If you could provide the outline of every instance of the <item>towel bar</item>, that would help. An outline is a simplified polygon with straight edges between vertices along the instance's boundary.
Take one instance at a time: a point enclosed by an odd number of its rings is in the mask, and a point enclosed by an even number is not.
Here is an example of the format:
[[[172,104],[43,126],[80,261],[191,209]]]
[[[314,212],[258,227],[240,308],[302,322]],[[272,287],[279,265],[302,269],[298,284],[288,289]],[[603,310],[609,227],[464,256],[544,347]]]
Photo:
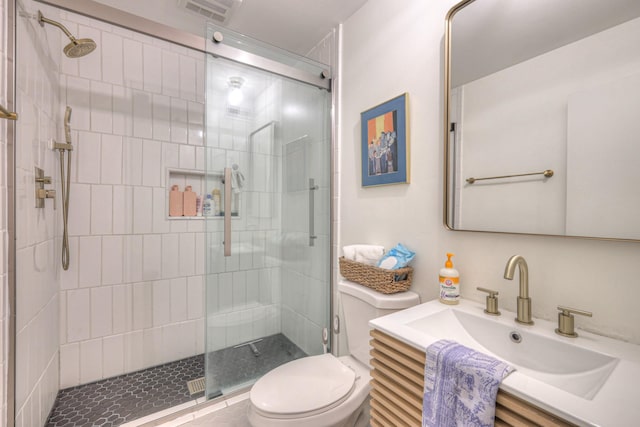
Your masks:
[[[498,179],[515,177],[535,175],[543,175],[548,178],[554,176],[554,171],[549,169],[550,170],[545,170],[541,172],[537,172],[520,174],[506,175],[502,176],[498,176],[479,178],[475,178],[471,177],[466,179],[469,184],[473,184],[477,181]]]

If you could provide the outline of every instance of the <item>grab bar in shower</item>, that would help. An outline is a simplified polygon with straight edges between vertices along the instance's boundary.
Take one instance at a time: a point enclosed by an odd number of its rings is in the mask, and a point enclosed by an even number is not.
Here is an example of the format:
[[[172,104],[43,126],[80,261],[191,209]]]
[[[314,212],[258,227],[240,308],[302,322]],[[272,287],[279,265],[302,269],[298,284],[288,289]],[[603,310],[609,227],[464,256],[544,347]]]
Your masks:
[[[224,239],[223,243],[224,247],[224,256],[226,257],[231,256],[231,202],[232,190],[231,186],[232,180],[232,168],[224,168]]]
[[[7,110],[4,106],[0,105],[0,118],[12,120],[17,120],[19,115],[15,112],[11,112]]]
[[[314,178],[309,178],[309,246],[313,248],[315,241],[318,238],[315,234],[315,193],[319,188],[315,183]]]

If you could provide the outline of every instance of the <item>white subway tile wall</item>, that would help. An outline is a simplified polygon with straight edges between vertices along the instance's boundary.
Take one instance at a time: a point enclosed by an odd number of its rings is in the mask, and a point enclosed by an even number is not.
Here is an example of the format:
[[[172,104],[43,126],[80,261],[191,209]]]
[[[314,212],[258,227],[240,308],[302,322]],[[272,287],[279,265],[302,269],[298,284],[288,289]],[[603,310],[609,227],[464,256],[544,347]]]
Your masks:
[[[35,20],[17,15],[17,50],[20,54],[16,72],[16,92],[18,101],[15,106],[20,118],[15,124],[16,133],[15,184],[16,234],[16,277],[20,280],[16,288],[18,301],[16,311],[17,345],[16,376],[21,380],[16,383],[16,415],[20,425],[43,425],[57,393],[59,356],[59,300],[57,270],[61,254],[58,245],[60,209],[54,210],[52,200],[46,200],[44,209],[34,209],[35,179],[34,165],[41,168],[55,181],[49,188],[58,185],[57,158],[47,148],[49,138],[60,140],[58,130],[60,88],[58,74],[60,66],[60,37],[55,28],[42,29]],[[2,1],[2,30],[0,46],[2,53],[2,91],[7,90],[6,71],[10,65],[7,61],[7,35],[11,28],[8,24],[8,1]],[[3,346],[6,350],[5,323],[8,313],[6,295],[2,295]],[[26,1],[16,5],[18,13],[23,9],[33,12],[32,1]],[[2,383],[2,420],[6,412],[6,382]],[[3,211],[6,204],[6,177],[1,177]],[[6,157],[6,122],[2,120],[3,153]],[[0,229],[6,245],[6,216],[3,215]],[[2,277],[6,284],[6,257],[3,256]],[[50,8],[42,7],[44,15],[57,16]],[[64,280],[64,286],[77,287],[77,283]],[[0,102],[6,105],[6,93],[2,92]],[[1,370],[5,370],[4,350]],[[3,157],[2,163],[6,164],[7,158]]]
[[[72,208],[70,213],[72,252],[79,256],[68,271],[61,274],[60,288],[65,331],[61,335],[61,388],[193,355],[204,351],[205,281],[205,225],[203,220],[168,220],[166,213],[166,168],[178,168],[201,171],[205,168],[204,128],[204,56],[142,35],[128,32],[69,13],[60,13],[67,24],[97,41],[99,54],[79,59],[77,68],[67,64],[61,68],[63,87],[61,105],[71,105],[77,171],[72,186]],[[210,346],[209,350],[223,348],[259,334],[281,332],[280,319],[273,305],[279,303],[279,283],[271,279],[279,277],[277,230],[281,209],[269,209],[282,199],[270,193],[260,196],[267,188],[255,188],[250,190],[264,206],[263,214],[268,221],[257,222],[258,229],[246,233],[246,254],[240,267],[240,254],[225,260],[216,244],[210,256],[217,261],[209,268],[216,273],[232,272],[209,284],[208,293],[222,296],[209,323],[233,322],[233,327]],[[222,116],[213,133],[224,133],[230,152],[218,151],[210,167],[222,168],[237,162],[246,172],[249,156],[248,133],[268,117],[264,115],[253,123],[243,119],[229,120]],[[271,147],[261,152],[261,176],[269,176],[281,150]],[[212,219],[213,242],[221,242],[221,223]],[[237,218],[233,226],[240,230],[247,226],[248,218]],[[270,88],[271,98],[261,99],[266,103],[279,97],[278,88]],[[184,182],[202,192],[201,182]],[[71,369],[70,359],[81,365],[79,369]],[[253,318],[263,320],[252,330]],[[265,298],[260,298],[262,288],[268,288]],[[273,256],[265,256],[266,250],[274,250]],[[267,239],[277,242],[268,247]],[[273,107],[269,113],[277,120]],[[239,206],[247,204],[243,196]]]

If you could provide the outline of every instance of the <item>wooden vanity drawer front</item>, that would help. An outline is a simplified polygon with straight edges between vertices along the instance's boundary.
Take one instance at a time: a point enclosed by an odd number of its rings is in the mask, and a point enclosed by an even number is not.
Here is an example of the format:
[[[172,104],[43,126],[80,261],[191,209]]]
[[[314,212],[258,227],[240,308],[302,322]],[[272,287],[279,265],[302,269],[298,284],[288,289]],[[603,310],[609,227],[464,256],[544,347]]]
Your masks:
[[[371,427],[410,427],[421,426],[425,353],[379,331],[373,329],[370,334],[373,338],[370,342],[372,347],[371,354],[372,358],[371,387]],[[497,395],[495,427],[507,426],[519,427],[524,426],[564,427],[573,425],[514,396],[500,390]]]
[[[496,400],[496,426],[499,420],[504,423],[499,425],[516,426],[528,426],[575,427],[576,425],[568,422],[506,392],[499,390]]]

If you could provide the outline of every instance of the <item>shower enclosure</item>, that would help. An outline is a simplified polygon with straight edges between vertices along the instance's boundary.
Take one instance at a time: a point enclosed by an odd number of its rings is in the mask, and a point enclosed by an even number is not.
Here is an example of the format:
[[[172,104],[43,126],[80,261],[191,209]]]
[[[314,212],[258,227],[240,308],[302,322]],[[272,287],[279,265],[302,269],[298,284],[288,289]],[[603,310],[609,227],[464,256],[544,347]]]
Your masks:
[[[207,275],[206,280],[206,394],[210,397],[246,386],[271,369],[296,358],[323,353],[323,331],[329,324],[330,279],[329,262],[330,240],[330,93],[314,86],[212,55],[206,57],[206,177],[204,194],[215,193],[221,204],[206,220]],[[207,40],[223,39],[215,43],[246,46],[248,51],[292,64],[320,75],[324,70],[320,65],[248,39],[210,24]]]
[[[19,425],[43,425],[56,398],[73,397],[48,425],[109,425],[87,417],[86,412],[116,424],[199,396],[211,399],[244,389],[265,373],[288,360],[330,351],[331,272],[331,96],[329,67],[209,24],[204,37],[197,37],[88,0],[25,0],[16,4],[16,103],[20,119],[16,124],[16,258],[14,344],[8,369],[15,373],[8,414]],[[44,200],[43,208],[34,208],[35,185],[34,166],[44,170],[47,194],[60,197],[59,154],[51,148],[70,137],[73,141],[67,238],[63,237],[61,209],[54,209],[53,200]],[[182,192],[188,185],[208,208],[202,216],[169,216],[169,191],[176,184]],[[69,41],[67,32],[38,23],[39,8],[49,22],[57,22],[80,40],[93,39],[98,47],[83,58],[67,58],[62,51]],[[68,270],[60,265],[62,240],[68,240]],[[117,413],[116,407],[141,407],[137,415]],[[97,392],[119,400],[109,403],[87,394]],[[67,104],[74,112],[64,119]],[[181,395],[172,398],[174,384]]]

